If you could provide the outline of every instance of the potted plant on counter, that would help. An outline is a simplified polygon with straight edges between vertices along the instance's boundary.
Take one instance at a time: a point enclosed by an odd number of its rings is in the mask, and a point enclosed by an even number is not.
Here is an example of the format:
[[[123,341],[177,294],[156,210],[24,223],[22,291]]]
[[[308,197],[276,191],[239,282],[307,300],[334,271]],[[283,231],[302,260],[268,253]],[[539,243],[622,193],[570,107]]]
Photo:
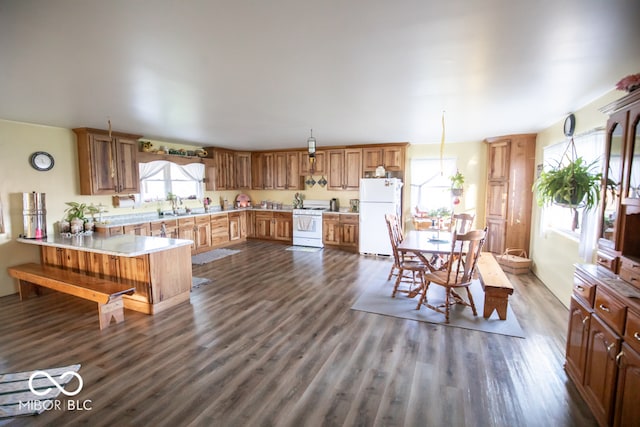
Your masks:
[[[88,206],[86,203],[70,202],[65,203],[68,207],[65,211],[65,216],[64,220],[70,224],[70,232],[73,234],[77,234],[83,231],[93,231],[94,223],[94,215],[99,213],[99,209],[92,204]],[[90,215],[89,218],[85,215]]]

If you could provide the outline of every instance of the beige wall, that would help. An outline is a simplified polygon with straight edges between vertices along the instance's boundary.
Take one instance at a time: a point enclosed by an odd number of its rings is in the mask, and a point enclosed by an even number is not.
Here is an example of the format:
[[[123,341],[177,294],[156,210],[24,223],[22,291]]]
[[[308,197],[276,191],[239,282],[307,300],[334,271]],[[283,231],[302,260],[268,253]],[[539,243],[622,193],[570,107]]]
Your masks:
[[[540,232],[540,210],[534,201],[532,216],[531,243],[530,252],[533,262],[532,270],[565,306],[569,306],[573,283],[572,278],[574,270],[573,264],[584,261],[578,257],[578,241],[566,235],[552,231]],[[597,110],[622,96],[620,91],[611,91],[602,97],[574,112],[576,119],[575,133],[580,134],[595,128],[605,126],[608,117]],[[541,164],[543,156],[543,148],[556,143],[566,141],[563,130],[564,118],[538,133],[536,145],[536,165]]]

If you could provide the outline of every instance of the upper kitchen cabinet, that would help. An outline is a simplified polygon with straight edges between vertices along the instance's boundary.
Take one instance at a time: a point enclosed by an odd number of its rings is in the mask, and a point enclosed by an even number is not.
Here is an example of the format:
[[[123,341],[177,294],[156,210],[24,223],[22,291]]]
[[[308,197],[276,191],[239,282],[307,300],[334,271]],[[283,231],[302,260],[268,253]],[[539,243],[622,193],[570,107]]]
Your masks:
[[[400,145],[370,146],[362,148],[363,176],[366,176],[368,172],[375,172],[377,167],[382,166],[388,171],[402,172],[405,168],[405,160],[406,144]]]
[[[520,134],[485,139],[488,146],[488,160],[486,188],[486,224],[488,229],[485,247],[487,251],[498,254],[502,254],[506,248],[518,248],[529,251],[532,198],[531,190],[534,179],[535,151],[536,134]]]
[[[255,152],[251,154],[251,188],[259,190],[262,189],[274,189],[274,154],[272,153]]]
[[[343,149],[328,150],[328,179],[327,190],[348,190],[357,191],[359,188],[359,181],[361,176],[362,164],[362,148],[347,148]]]
[[[293,152],[274,152],[274,188],[280,190],[293,190],[304,189],[303,179],[300,174],[299,169],[299,154],[298,150]]]
[[[636,233],[640,226],[640,95],[640,91],[634,91],[622,98],[602,108],[602,112],[608,115],[603,176],[602,202],[600,207],[597,262],[628,281],[640,281],[640,233]]]
[[[300,165],[299,169],[300,175],[304,176],[313,175],[326,175],[326,151],[316,151],[315,155],[315,159],[312,166],[308,152],[300,152]]]
[[[252,176],[251,171],[251,153],[247,152],[235,152],[236,189],[250,189]]]
[[[72,129],[77,136],[77,141],[80,181],[80,195],[105,195],[121,193],[139,193],[139,177],[136,157],[138,150],[138,139],[142,136],[87,128]]]

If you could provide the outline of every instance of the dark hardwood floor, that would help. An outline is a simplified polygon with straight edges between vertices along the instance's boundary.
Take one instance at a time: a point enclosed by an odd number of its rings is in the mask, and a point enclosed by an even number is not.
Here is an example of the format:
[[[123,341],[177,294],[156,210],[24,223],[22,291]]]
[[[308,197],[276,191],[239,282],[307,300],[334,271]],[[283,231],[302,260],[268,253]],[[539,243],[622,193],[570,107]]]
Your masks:
[[[253,241],[233,246],[242,252],[202,266],[194,266],[194,276],[211,278],[213,282],[193,290],[190,303],[153,317],[125,310],[125,322],[99,331],[96,304],[54,292],[20,302],[17,295],[0,298],[0,372],[17,372],[80,363],[85,387],[77,397],[60,399],[91,400],[90,411],[47,411],[40,415],[15,419],[10,425],[173,426],[354,426],[596,426],[594,419],[563,370],[568,311],[533,275],[510,276],[516,289],[510,303],[527,336],[523,339],[376,315],[349,309],[363,288],[374,282],[385,281],[391,261],[328,249],[319,253],[291,252],[282,245]]]

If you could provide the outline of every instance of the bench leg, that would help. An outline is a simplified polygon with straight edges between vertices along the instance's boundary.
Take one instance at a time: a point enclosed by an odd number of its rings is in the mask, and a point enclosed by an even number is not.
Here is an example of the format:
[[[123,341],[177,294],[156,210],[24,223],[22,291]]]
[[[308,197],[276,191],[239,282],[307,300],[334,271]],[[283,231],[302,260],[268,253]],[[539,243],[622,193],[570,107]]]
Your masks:
[[[40,295],[40,291],[38,286],[31,283],[23,280],[19,280],[19,290],[20,300],[22,301],[26,299],[30,296],[30,294],[34,293],[39,296]]]
[[[507,314],[508,294],[496,294],[494,295],[486,293],[485,294],[483,317],[488,319],[491,315],[494,309],[497,311],[500,320],[506,320]]]
[[[124,317],[123,304],[122,296],[121,295],[114,298],[109,302],[105,304],[98,304],[99,317],[100,327],[101,330],[109,326],[112,318],[115,319],[116,324],[124,321]]]

